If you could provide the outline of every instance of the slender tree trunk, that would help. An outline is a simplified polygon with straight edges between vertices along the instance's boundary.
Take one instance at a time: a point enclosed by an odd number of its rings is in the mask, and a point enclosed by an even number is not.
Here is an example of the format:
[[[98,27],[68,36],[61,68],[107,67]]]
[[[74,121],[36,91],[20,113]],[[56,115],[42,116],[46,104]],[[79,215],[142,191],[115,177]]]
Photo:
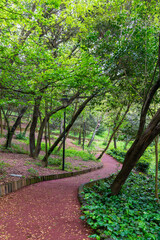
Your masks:
[[[41,143],[43,135],[43,133],[45,126],[45,121],[47,121],[48,122],[51,116],[57,112],[65,108],[64,107],[63,105],[58,107],[57,107],[49,112],[47,115],[48,116],[45,116],[41,123],[38,134],[37,140],[37,144],[35,150],[35,157],[38,157],[39,154],[41,149]],[[70,105],[76,98],[77,97],[79,96],[79,93],[77,93],[68,101],[68,105]]]
[[[1,108],[1,109],[3,113],[4,117],[4,121],[7,126],[7,140],[5,144],[5,148],[8,148],[8,141],[10,134],[11,129],[10,128],[9,124],[9,120],[7,116],[7,115],[2,107]],[[10,145],[10,147],[11,147],[11,146]]]
[[[39,109],[42,97],[43,96],[40,96],[35,99],[35,103],[33,113],[32,121],[30,129],[29,141],[30,151],[30,156],[34,158],[36,157],[35,154],[35,133],[38,119],[39,113]]]
[[[57,150],[58,151],[60,151],[63,145],[63,141],[62,141],[59,146]],[[69,134],[70,130],[69,130],[66,135],[65,138],[66,140]]]
[[[125,143],[124,150],[126,150],[128,145],[131,140],[132,139],[127,139]]]
[[[108,134],[107,135],[106,142],[108,142],[109,137],[111,129],[111,127],[109,127]]]
[[[158,149],[159,137],[158,135],[155,139],[155,158],[156,162],[155,177],[155,196],[157,199],[157,201],[159,201],[158,198],[159,200],[158,191],[158,161],[159,163]]]
[[[24,130],[23,135],[25,136],[28,129],[31,123],[31,119],[26,126]]]
[[[0,110],[0,119],[1,131],[1,135],[3,135],[3,126],[2,113],[1,108]]]
[[[102,152],[97,159],[101,159],[101,158],[106,151],[107,151],[112,140],[119,128],[123,122],[126,116],[126,115],[128,112],[131,105],[128,105],[126,110],[122,118],[118,124],[116,124],[118,125],[114,127],[112,135],[111,135],[107,145],[106,147]]]
[[[100,126],[100,125],[102,118],[102,114],[100,118],[98,121],[94,131],[90,140],[88,144],[88,146],[89,148],[94,140],[96,134]]]
[[[63,130],[64,120],[62,117],[60,127],[60,134],[62,134]]]
[[[117,149],[117,144],[116,139],[117,139],[115,135],[113,139],[114,141],[114,148]]]
[[[39,114],[40,126],[42,122],[42,118],[40,110],[39,109]]]
[[[51,134],[49,121],[48,119],[48,136],[49,148],[51,147]]]
[[[85,143],[86,131],[86,122],[83,122],[83,145],[82,146],[84,151],[85,147]]]
[[[61,146],[59,146],[57,151],[60,151],[63,145],[63,140],[60,145]],[[73,114],[73,116],[76,112],[77,108],[77,101],[75,107]],[[71,128],[67,133],[65,138],[66,140],[69,135]]]
[[[66,133],[68,132],[76,120],[77,118],[83,110],[89,101],[93,99],[96,95],[98,92],[97,90],[97,92],[93,94],[89,97],[81,104],[79,108],[76,112],[72,118],[71,122],[70,122],[66,128]],[[57,139],[48,151],[48,154],[44,156],[43,160],[41,161],[46,161],[46,158],[48,158],[55,148],[59,143],[64,136],[64,131]]]
[[[47,108],[47,103],[45,100],[45,152],[46,156],[47,156],[48,152],[48,148],[47,143],[48,143],[47,138],[47,110],[48,106]],[[46,160],[45,158],[46,161],[42,161],[42,165],[43,167],[47,167],[48,165],[48,157],[46,157]]]
[[[81,125],[79,131],[79,132],[78,145],[81,145],[81,131],[82,133],[81,129]]]
[[[12,139],[16,129],[20,123],[21,120],[28,107],[26,106],[22,108],[20,112],[18,117],[17,118],[14,124],[10,130],[10,127],[8,127],[7,141],[6,142],[5,146],[6,148],[10,148],[11,146]]]

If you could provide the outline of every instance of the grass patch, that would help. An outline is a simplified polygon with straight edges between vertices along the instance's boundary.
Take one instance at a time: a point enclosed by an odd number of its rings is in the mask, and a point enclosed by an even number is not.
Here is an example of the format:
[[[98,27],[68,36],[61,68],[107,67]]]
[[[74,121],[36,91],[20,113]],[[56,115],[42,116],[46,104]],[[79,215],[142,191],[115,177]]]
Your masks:
[[[129,239],[134,240],[138,239],[143,240],[156,240],[160,239],[160,204],[156,202],[154,195],[154,182],[153,178],[149,178],[142,174],[137,174],[131,173],[130,177],[127,180],[118,196],[114,196],[108,197],[110,191],[109,187],[113,180],[113,178],[99,181],[97,185],[95,185],[91,188],[85,188],[83,193],[86,204],[82,208],[84,214],[80,219],[86,219],[87,223],[94,229],[96,230],[96,234],[95,234],[90,237],[94,237],[98,240],[106,239],[110,237],[115,240],[124,239]]]
[[[0,161],[0,174],[2,174],[2,175],[6,173],[5,168],[5,167],[9,167],[12,166],[8,163],[3,162],[5,161]]]
[[[28,154],[28,151],[24,150],[20,145],[16,144],[12,144],[12,147],[11,148],[7,148],[7,149],[3,146],[1,144],[0,149],[0,150],[4,152],[8,152],[22,154]]]
[[[91,160],[93,161],[97,161],[95,156],[89,151],[80,151],[73,148],[69,148],[65,149],[65,156],[67,157],[71,157],[75,159],[82,159],[83,161],[87,161]],[[62,148],[60,151],[57,151],[57,147],[52,153],[53,155],[62,156],[63,150]],[[45,150],[45,143],[42,143],[41,146],[41,148],[44,152]]]

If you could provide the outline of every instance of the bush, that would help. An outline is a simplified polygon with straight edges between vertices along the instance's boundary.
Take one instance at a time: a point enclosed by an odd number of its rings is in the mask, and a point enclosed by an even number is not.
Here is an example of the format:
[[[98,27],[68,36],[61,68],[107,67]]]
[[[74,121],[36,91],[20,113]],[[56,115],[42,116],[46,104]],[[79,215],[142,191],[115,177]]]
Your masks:
[[[150,155],[152,150],[149,147],[148,151],[145,152],[142,157],[141,157],[136,165],[135,169],[138,171],[142,172],[147,174],[149,169],[151,160],[151,156]],[[118,149],[109,149],[107,152],[107,154],[111,155],[113,157],[118,161],[122,163],[123,163],[126,153],[126,151]]]
[[[123,163],[126,153],[127,152],[122,150],[116,149],[109,149],[107,152],[107,154],[111,155],[113,157],[118,161],[122,163]]]
[[[26,140],[28,138],[26,138],[24,133],[18,133],[20,134],[16,134],[15,137],[16,139],[21,140]]]
[[[7,163],[6,163],[3,161],[1,161],[0,164],[0,174],[4,174],[6,171],[5,172],[5,167],[9,167],[11,165]]]
[[[31,168],[27,170],[30,174],[30,175],[34,177],[35,176],[39,176],[38,170],[35,169],[31,167]]]
[[[49,158],[48,161],[48,165],[61,166],[62,162],[62,159],[58,158]]]

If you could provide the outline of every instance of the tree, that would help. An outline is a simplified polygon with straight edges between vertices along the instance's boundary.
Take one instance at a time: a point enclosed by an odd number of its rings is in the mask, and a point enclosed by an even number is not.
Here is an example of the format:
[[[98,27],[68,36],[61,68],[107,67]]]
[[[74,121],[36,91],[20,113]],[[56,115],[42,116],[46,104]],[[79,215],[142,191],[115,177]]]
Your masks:
[[[159,73],[156,81],[148,92],[144,101],[143,104],[141,112],[139,127],[136,138],[134,142],[128,151],[125,157],[125,159],[121,170],[119,173],[111,186],[112,195],[114,195],[118,194],[122,186],[126,180],[129,174],[136,164],[146,149],[157,136],[159,135],[160,131],[160,109],[158,109],[156,113],[153,117],[148,125],[145,130],[146,117],[154,97],[156,93],[160,87],[160,35],[159,38],[159,52],[157,64],[154,72],[153,79],[155,78],[157,66],[159,69]]]
[[[68,132],[73,125],[77,118],[81,113],[88,103],[96,96],[99,91],[99,90],[93,93],[89,96],[86,99],[78,108],[77,110],[72,117],[71,121],[70,122],[66,128],[66,133]],[[42,160],[43,166],[47,166],[48,164],[48,158],[58,144],[64,136],[65,132],[63,131],[62,135],[61,133],[60,135],[54,143],[50,148],[47,153]]]

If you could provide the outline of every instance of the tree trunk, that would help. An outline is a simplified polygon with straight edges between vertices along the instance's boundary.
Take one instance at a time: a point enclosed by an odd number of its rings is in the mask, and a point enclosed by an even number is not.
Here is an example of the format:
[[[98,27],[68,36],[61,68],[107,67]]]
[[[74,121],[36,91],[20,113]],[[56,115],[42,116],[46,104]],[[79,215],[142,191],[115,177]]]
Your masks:
[[[128,139],[125,141],[124,150],[126,150],[129,143],[132,139]]]
[[[36,157],[35,154],[35,133],[38,119],[39,113],[39,109],[42,97],[43,96],[40,96],[35,99],[35,103],[33,113],[32,121],[30,129],[29,141],[30,151],[30,156],[34,158]]]
[[[156,162],[155,175],[155,198],[157,198],[157,202],[159,197],[158,194],[158,161],[159,163],[158,149],[159,137],[158,135],[155,139],[155,158]]]
[[[60,151],[63,145],[63,141],[62,141],[59,146],[57,151]],[[66,135],[65,138],[66,140],[69,134],[70,130],[69,130]]]
[[[51,147],[51,133],[50,129],[49,120],[48,121],[48,136],[49,148]]]
[[[1,137],[3,134],[3,126],[2,113],[1,108],[0,110],[0,119],[1,131]]]
[[[106,147],[102,152],[97,159],[101,159],[101,158],[106,151],[107,151],[112,140],[119,128],[123,122],[126,116],[126,115],[128,112],[131,105],[129,104],[127,107],[127,108],[122,118],[118,124],[116,124],[118,125],[114,127],[112,135],[111,135],[107,145]],[[117,116],[119,114],[118,112]]]
[[[35,150],[34,156],[37,157],[38,157],[39,154],[41,149],[41,143],[43,135],[43,133],[45,126],[45,121],[47,121],[48,122],[51,116],[57,112],[65,108],[64,107],[63,105],[58,107],[57,107],[49,112],[47,115],[48,116],[45,116],[41,123],[38,134],[37,140],[37,144]],[[76,93],[68,102],[67,106],[69,106],[76,98],[77,97],[79,96],[79,93]]]
[[[78,141],[78,145],[81,145],[81,127],[80,125],[79,134]]]
[[[7,115],[2,107],[1,108],[1,109],[3,113],[4,117],[4,121],[7,126],[7,140],[5,144],[5,148],[9,148],[7,147],[8,145],[8,141],[10,134],[11,129],[10,128],[9,124],[9,120],[7,116]]]
[[[20,121],[19,125],[20,133],[22,133],[21,120]]]
[[[23,107],[19,114],[19,115],[16,120],[14,124],[10,130],[10,126],[8,129],[7,140],[5,145],[6,149],[11,147],[11,145],[12,139],[16,129],[20,123],[21,120],[28,107],[26,106],[24,107]]]
[[[109,137],[111,129],[111,127],[109,127],[108,134],[107,135],[106,142],[108,142]]]
[[[94,131],[90,140],[88,144],[88,146],[89,148],[94,140],[96,134],[100,126],[100,125],[102,118],[102,114],[100,118],[98,121]]]
[[[60,133],[61,135],[63,131],[64,119],[61,119],[60,129]]]
[[[86,124],[87,123],[83,122],[83,145],[82,146],[84,151],[85,146],[85,142],[86,132]]]
[[[152,119],[150,123],[147,128],[141,136],[141,137],[138,136],[126,154],[122,169],[121,170],[115,179],[112,185],[111,186],[111,194],[113,195],[117,195],[121,189],[122,186],[125,182],[131,171],[134,167],[140,158],[143,154],[146,149],[151,143],[154,139],[160,132],[160,108]]]
[[[23,133],[23,136],[25,136],[28,129],[31,123],[31,119],[26,126]]]
[[[48,144],[47,137],[47,111],[48,105],[47,107],[47,103],[45,100],[45,151],[46,157],[48,153],[48,149],[47,142]],[[42,165],[43,167],[47,167],[48,165],[48,158],[47,156],[45,160],[46,161],[42,161]]]
[[[98,92],[97,90],[97,92],[93,94],[89,97],[81,104],[79,108],[74,115],[71,120],[71,121],[66,128],[66,133],[68,132],[76,120],[77,118],[83,110],[89,101],[93,99],[96,95]],[[41,161],[46,161],[46,158],[48,158],[55,148],[59,143],[64,136],[64,132],[63,132],[54,143],[48,151],[48,154],[44,156],[43,160]]]

